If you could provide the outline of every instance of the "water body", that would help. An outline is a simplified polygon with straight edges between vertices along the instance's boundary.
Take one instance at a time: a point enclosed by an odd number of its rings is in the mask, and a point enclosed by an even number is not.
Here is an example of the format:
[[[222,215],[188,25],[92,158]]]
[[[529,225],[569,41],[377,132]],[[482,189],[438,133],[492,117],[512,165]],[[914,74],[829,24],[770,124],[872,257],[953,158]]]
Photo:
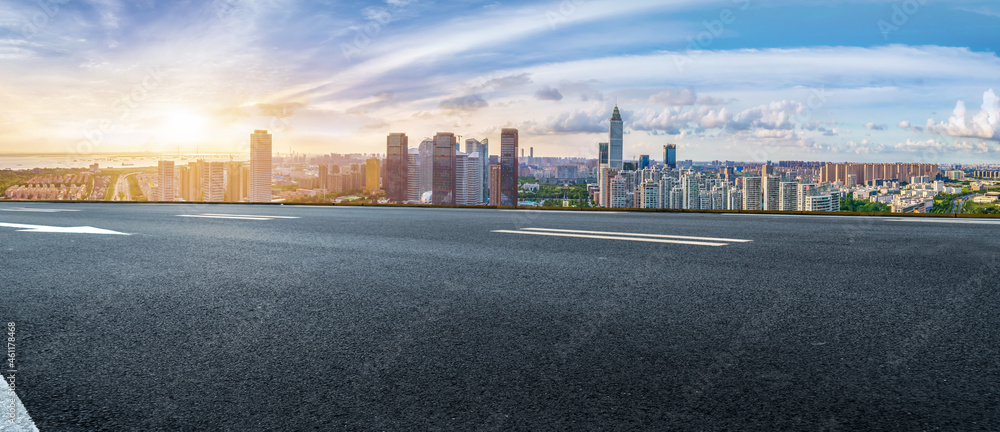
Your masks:
[[[82,156],[78,155],[0,155],[0,170],[7,169],[18,170],[40,168],[88,168],[95,163],[99,164],[100,168],[152,167],[157,165],[159,160],[167,160],[174,161],[177,165],[182,165],[199,160],[212,161],[249,160],[249,155],[209,154],[194,154],[190,155],[139,156],[121,155]]]

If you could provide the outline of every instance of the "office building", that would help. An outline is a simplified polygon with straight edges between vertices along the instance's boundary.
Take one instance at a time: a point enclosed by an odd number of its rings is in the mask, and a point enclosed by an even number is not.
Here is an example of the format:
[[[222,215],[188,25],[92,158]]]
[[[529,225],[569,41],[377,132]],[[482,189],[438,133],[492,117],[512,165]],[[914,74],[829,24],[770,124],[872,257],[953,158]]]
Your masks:
[[[599,143],[599,166],[607,166],[609,162],[609,143]]]
[[[225,164],[226,180],[226,189],[224,201],[228,202],[241,202],[246,195],[246,190],[243,189],[245,182],[243,178],[244,168],[241,162],[232,161]]]
[[[225,162],[205,162],[202,166],[201,178],[202,194],[202,201],[207,202],[225,202],[225,188],[224,177]]]
[[[420,191],[421,197],[425,193],[433,191],[433,168],[434,138],[429,138],[422,141],[419,147],[420,163]]]
[[[620,172],[623,168],[623,121],[618,107],[616,104],[610,121],[609,132],[609,167]]]
[[[164,202],[173,201],[176,192],[175,183],[175,166],[173,161],[159,161],[158,165],[159,185],[156,200]]]
[[[641,170],[645,169],[650,167],[650,156],[648,155],[641,155],[639,156],[638,165],[638,169]]]
[[[416,202],[420,201],[422,193],[420,177],[421,173],[420,158],[420,153],[418,148],[408,149],[407,185],[406,201]]]
[[[272,202],[272,135],[265,130],[255,130],[250,138],[251,142],[251,172],[249,202],[264,203]]]
[[[676,156],[676,144],[668,144],[664,146],[664,163],[665,167],[669,167],[671,169],[677,169]]]
[[[501,165],[497,164],[490,165],[489,178],[489,195],[488,204],[492,206],[498,206],[501,201],[500,193],[502,172]]]
[[[433,162],[432,203],[439,205],[454,205],[456,197],[455,189],[456,173],[455,161],[457,140],[454,133],[446,133],[442,132],[437,134],[434,138],[433,143]]]
[[[519,164],[517,153],[519,144],[518,139],[518,130],[513,128],[504,128],[501,132],[501,148],[500,161],[501,168],[500,201],[500,206],[517,206],[518,202],[517,187],[518,189],[518,176]]]
[[[409,165],[408,136],[404,133],[390,133],[387,138],[387,150],[385,162],[385,177],[382,185],[385,190],[387,199],[391,202],[403,202],[407,200],[409,175],[407,170]]]
[[[381,186],[380,179],[381,181],[381,165],[379,159],[375,158],[369,158],[366,162],[363,175],[364,179],[364,188],[365,192],[369,193],[380,190]]]

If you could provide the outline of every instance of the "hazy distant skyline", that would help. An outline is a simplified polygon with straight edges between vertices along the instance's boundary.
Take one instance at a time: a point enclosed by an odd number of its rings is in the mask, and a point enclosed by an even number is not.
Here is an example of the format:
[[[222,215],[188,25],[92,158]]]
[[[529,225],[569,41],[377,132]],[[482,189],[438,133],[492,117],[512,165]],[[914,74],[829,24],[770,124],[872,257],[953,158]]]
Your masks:
[[[1000,83],[996,41],[1000,41],[1000,6],[992,1],[861,0],[836,2],[764,0],[595,1],[462,1],[311,2],[278,0],[219,0],[202,3],[121,0],[51,1],[0,3],[0,129],[1,153],[64,152],[249,152],[249,133],[258,128],[274,132],[274,152],[331,153],[384,153],[386,134],[405,131],[415,143],[440,131],[499,141],[501,127],[518,127],[522,147],[534,147],[536,156],[596,157],[597,143],[607,141],[608,120],[617,101],[625,122],[624,159],[647,153],[659,160],[664,143],[677,143],[679,159],[953,162],[1000,162]]]

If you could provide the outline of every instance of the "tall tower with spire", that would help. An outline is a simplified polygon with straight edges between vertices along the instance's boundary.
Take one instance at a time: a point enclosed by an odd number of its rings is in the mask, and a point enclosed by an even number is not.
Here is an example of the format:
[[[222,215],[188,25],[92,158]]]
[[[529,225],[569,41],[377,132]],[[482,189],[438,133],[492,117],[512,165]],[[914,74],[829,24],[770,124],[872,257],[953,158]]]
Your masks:
[[[609,168],[619,171],[623,169],[623,121],[616,103],[610,122],[609,141]]]

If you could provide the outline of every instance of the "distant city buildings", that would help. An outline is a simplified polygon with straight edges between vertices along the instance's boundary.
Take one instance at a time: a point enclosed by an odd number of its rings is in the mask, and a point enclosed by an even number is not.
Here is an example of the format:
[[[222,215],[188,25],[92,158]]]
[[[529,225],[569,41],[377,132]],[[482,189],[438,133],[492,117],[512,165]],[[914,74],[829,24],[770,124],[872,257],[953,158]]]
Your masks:
[[[609,167],[619,171],[623,169],[623,144],[624,130],[623,121],[618,106],[615,105],[610,121],[609,132]]]
[[[408,136],[404,133],[391,133],[387,138],[387,150],[385,164],[385,176],[382,182],[388,200],[394,202],[402,202],[407,201],[410,197],[408,186],[410,178],[408,174],[408,169],[410,165],[408,143]]]
[[[517,192],[519,169],[518,158],[517,154],[518,148],[518,130],[513,128],[504,128],[501,132],[501,140],[500,163],[501,168],[500,189],[500,206],[518,206],[518,190]]]
[[[175,165],[173,161],[158,161],[158,177],[159,181],[157,191],[158,195],[154,200],[164,202],[174,201],[176,192],[175,185]]]
[[[268,203],[272,201],[272,135],[265,130],[256,130],[250,137],[251,168],[251,172],[249,200],[256,203]]]
[[[433,143],[433,162],[432,203],[438,205],[455,205],[455,184],[456,150],[457,140],[454,133],[446,132],[440,132],[434,138]]]

